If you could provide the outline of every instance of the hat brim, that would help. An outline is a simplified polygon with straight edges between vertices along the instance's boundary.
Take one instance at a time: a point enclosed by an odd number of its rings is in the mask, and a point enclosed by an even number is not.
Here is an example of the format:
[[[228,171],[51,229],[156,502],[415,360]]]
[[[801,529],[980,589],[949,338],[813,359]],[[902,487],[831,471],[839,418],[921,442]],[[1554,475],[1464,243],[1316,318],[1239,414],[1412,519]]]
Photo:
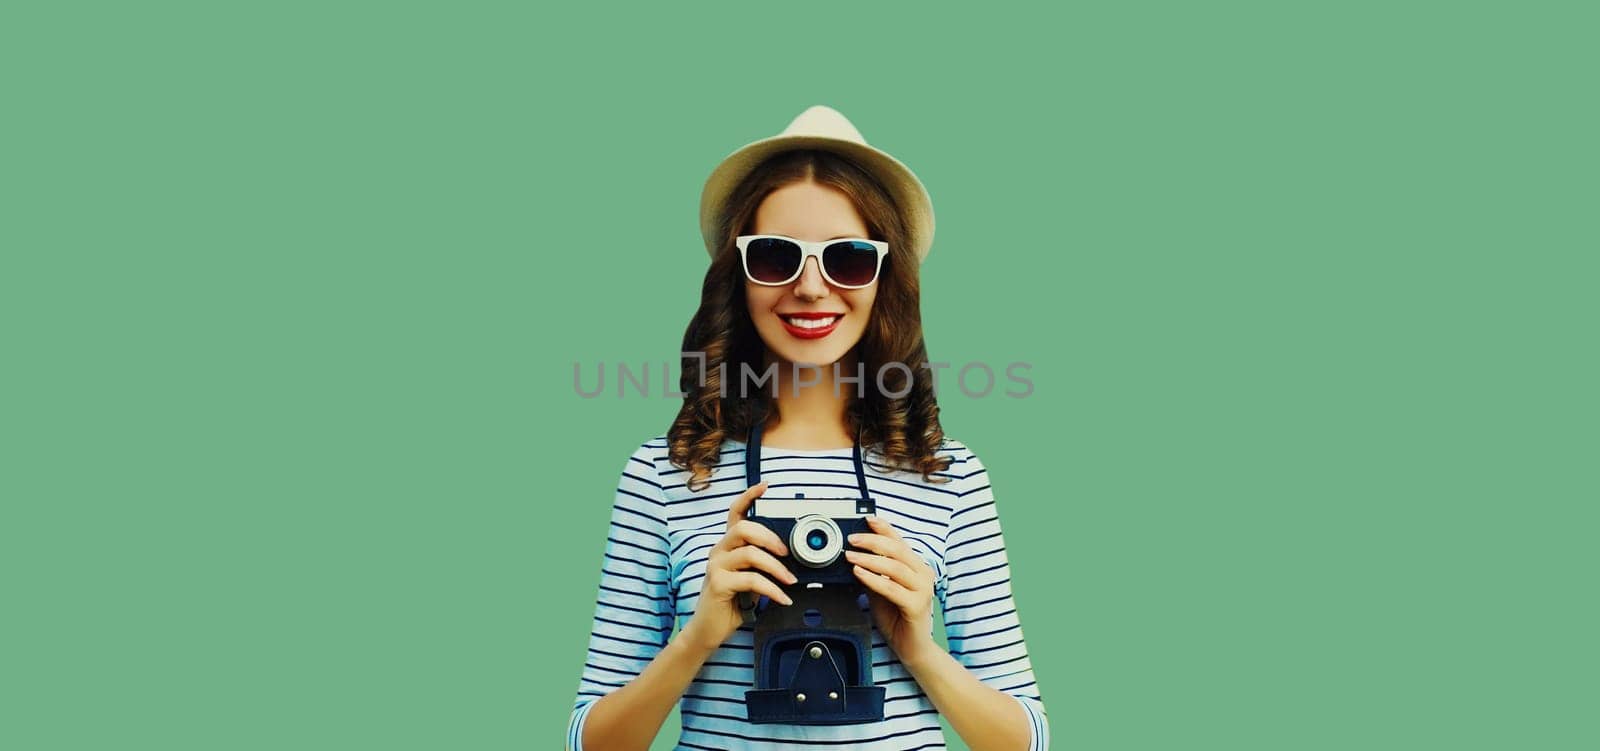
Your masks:
[[[714,259],[722,240],[718,235],[718,215],[733,190],[759,164],[776,153],[798,149],[818,149],[838,154],[853,161],[875,177],[883,186],[902,214],[912,251],[920,264],[930,252],[934,231],[934,217],[930,198],[923,184],[907,166],[885,152],[858,142],[820,136],[791,135],[766,138],[748,144],[733,152],[714,169],[704,185],[700,205],[700,225],[707,251]]]

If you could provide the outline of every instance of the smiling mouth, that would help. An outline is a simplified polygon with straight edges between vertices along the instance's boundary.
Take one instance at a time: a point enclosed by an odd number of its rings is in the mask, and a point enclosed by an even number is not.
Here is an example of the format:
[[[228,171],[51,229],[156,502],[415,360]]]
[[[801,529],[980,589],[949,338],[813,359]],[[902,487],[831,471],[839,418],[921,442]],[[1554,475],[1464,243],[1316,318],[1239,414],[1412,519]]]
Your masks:
[[[826,337],[836,330],[838,322],[842,319],[843,314],[808,314],[788,315],[780,314],[779,317],[786,332],[792,337],[803,340],[818,340]]]

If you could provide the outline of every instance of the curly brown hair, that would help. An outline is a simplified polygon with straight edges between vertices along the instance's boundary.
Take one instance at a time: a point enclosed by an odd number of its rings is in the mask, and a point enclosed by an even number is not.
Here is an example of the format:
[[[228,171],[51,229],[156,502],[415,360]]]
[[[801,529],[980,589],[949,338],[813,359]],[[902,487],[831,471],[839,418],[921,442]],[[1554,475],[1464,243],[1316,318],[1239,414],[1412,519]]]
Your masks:
[[[718,221],[721,245],[704,278],[701,303],[684,334],[682,352],[705,354],[684,357],[680,387],[685,399],[668,433],[669,457],[674,466],[692,471],[687,485],[692,492],[707,488],[726,437],[742,440],[758,419],[765,425],[776,412],[773,396],[761,388],[751,397],[723,387],[724,374],[735,384],[747,365],[753,373],[762,373],[765,345],[754,328],[744,294],[745,279],[734,238],[751,231],[757,209],[769,193],[785,185],[807,180],[837,189],[851,199],[873,238],[887,241],[891,251],[884,259],[872,312],[862,338],[853,349],[864,368],[863,397],[853,398],[846,412],[848,433],[859,435],[864,450],[874,446],[889,471],[901,467],[922,473],[924,481],[935,482],[932,473],[948,469],[950,458],[934,456],[944,441],[921,324],[919,267],[916,258],[895,250],[909,247],[905,226],[889,194],[868,173],[841,155],[819,150],[803,149],[778,153],[753,170],[731,194]],[[880,372],[886,393],[877,389]],[[884,368],[890,362],[906,366]]]

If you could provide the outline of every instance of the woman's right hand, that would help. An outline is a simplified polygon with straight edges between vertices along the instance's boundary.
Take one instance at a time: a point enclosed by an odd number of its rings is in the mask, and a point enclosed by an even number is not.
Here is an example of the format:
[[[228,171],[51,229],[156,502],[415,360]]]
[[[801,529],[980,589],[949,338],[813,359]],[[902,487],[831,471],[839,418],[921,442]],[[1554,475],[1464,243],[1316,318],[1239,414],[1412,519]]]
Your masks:
[[[716,650],[744,621],[737,599],[741,591],[765,596],[784,605],[793,605],[792,601],[772,580],[794,585],[798,579],[775,557],[788,555],[787,548],[775,532],[744,517],[754,500],[765,492],[769,484],[764,481],[746,490],[731,505],[728,515],[728,530],[708,554],[707,568],[693,616],[685,625],[682,636],[692,639],[696,645],[708,652]]]

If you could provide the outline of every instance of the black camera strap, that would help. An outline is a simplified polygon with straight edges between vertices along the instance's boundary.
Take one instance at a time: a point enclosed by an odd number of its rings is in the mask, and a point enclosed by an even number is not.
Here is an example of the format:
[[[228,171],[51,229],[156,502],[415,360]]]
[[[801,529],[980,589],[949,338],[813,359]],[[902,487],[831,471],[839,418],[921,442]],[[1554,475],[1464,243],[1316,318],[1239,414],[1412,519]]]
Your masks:
[[[752,487],[761,481],[760,461],[763,426],[759,418],[751,428],[748,436],[746,452],[746,469],[747,487]],[[870,497],[866,481],[859,431],[853,446],[852,459],[861,499]]]

